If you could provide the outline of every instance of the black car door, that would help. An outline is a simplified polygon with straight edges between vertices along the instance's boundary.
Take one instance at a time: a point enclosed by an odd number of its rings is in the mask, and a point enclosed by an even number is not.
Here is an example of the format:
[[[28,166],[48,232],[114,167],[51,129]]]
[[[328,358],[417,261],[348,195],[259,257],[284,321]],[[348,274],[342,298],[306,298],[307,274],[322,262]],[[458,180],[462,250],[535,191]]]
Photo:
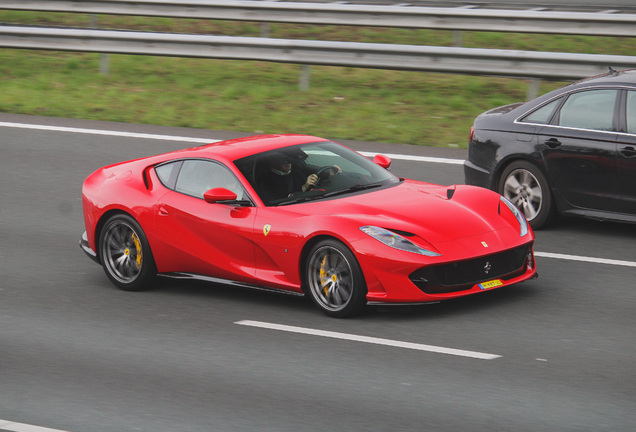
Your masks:
[[[617,163],[617,125],[618,89],[597,88],[571,93],[547,126],[540,131],[538,139],[539,147],[546,165],[550,182],[558,195],[573,207],[590,210],[609,211],[620,211],[621,206],[618,188]]]
[[[623,203],[622,212],[632,214],[636,214],[636,91],[624,91],[625,109],[625,117],[621,119],[621,133],[618,134],[618,159],[617,163],[619,188],[621,199]]]

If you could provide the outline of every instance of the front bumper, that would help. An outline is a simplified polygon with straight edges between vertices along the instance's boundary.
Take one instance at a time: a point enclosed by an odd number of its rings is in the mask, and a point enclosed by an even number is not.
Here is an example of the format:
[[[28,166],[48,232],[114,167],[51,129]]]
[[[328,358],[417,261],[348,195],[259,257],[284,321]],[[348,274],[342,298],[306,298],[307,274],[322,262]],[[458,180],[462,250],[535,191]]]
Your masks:
[[[97,263],[101,265],[99,258],[96,253],[96,252],[91,249],[89,245],[86,230],[82,235],[82,236],[79,243],[80,248],[85,252],[87,256]]]
[[[380,252],[376,244],[362,240],[354,245],[356,256],[365,276],[367,288],[367,301],[373,303],[422,303],[435,302],[477,293],[492,289],[513,285],[536,277],[536,267],[532,250],[532,237],[529,233],[522,244],[518,232],[513,230],[499,231],[471,236],[442,244],[445,250],[440,250],[444,255],[440,257],[425,257],[407,252],[394,251],[389,254]],[[492,249],[490,253],[485,252]]]

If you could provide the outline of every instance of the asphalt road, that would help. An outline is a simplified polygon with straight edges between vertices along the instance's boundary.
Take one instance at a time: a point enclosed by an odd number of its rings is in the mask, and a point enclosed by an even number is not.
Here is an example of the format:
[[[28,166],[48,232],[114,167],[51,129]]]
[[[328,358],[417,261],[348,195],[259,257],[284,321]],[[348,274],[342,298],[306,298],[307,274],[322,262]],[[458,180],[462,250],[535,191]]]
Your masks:
[[[434,305],[372,309],[357,319],[339,320],[323,316],[306,299],[211,284],[166,280],[149,292],[130,293],[117,290],[77,246],[82,230],[81,183],[95,169],[106,164],[194,145],[188,142],[43,129],[8,128],[5,121],[217,139],[238,135],[220,132],[67,120],[0,114],[0,429],[11,422],[73,432],[304,431],[630,431],[636,423],[635,322],[636,226],[572,219],[537,234],[536,252],[595,258],[590,262],[538,256],[539,278],[520,285]],[[462,165],[403,160],[394,160],[394,174],[445,184],[463,183]],[[346,143],[362,151],[463,159],[466,151],[370,143]],[[401,342],[495,354],[491,360],[418,350]],[[245,321],[292,326],[288,331],[236,324]],[[294,332],[297,327],[333,332],[320,335]],[[358,339],[362,336],[397,342],[389,346]],[[600,264],[598,258],[617,260]]]

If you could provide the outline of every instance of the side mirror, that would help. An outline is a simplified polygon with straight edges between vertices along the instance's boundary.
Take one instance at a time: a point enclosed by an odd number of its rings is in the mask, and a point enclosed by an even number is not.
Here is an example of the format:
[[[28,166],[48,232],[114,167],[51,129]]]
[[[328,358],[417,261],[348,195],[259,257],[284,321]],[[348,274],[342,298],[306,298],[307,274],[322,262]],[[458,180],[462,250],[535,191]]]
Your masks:
[[[209,203],[216,203],[220,201],[237,201],[237,195],[233,192],[225,188],[214,188],[209,190],[204,193],[204,200]]]
[[[390,158],[384,155],[380,154],[378,154],[373,158],[373,162],[385,169],[389,171],[392,162]]]

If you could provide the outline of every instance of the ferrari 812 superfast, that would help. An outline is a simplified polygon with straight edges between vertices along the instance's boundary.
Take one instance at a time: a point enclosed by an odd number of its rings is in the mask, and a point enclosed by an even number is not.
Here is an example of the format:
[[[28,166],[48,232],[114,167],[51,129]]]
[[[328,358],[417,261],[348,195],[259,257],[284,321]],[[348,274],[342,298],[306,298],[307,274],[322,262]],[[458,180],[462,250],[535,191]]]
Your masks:
[[[302,135],[263,135],[231,140],[115,164],[98,169],[85,180],[82,190],[85,228],[80,244],[83,250],[102,266],[108,278],[121,289],[134,291],[149,288],[157,276],[201,279],[267,289],[309,296],[319,309],[331,317],[353,316],[369,304],[429,303],[487,291],[525,281],[537,276],[533,251],[534,234],[520,211],[501,195],[484,188],[463,185],[443,186],[395,177],[389,170],[390,159],[379,154],[372,160],[340,144],[317,137]]]

